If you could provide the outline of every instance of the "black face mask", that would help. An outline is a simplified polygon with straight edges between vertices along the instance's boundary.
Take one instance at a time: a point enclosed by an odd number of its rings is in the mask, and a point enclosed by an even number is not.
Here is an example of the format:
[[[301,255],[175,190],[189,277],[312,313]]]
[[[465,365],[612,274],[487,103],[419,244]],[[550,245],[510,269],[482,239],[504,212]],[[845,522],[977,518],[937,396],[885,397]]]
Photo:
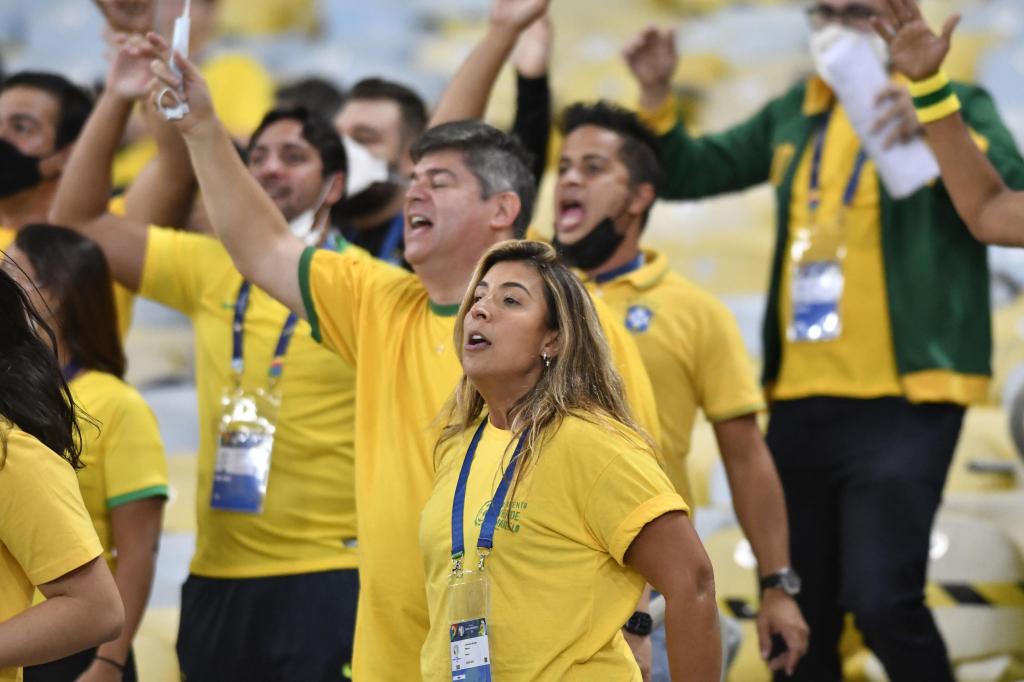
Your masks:
[[[377,182],[353,195],[346,197],[334,207],[332,214],[337,220],[349,220],[363,216],[368,216],[378,212],[384,208],[391,202],[401,189],[398,185],[385,182]]]
[[[586,236],[573,244],[564,244],[557,239],[557,231],[552,243],[560,258],[569,265],[585,271],[593,270],[608,261],[625,238],[625,234],[618,232],[614,220],[610,217],[603,220]]]
[[[43,179],[39,168],[41,159],[24,154],[8,141],[0,139],[0,198],[5,198],[37,186],[41,183]]]

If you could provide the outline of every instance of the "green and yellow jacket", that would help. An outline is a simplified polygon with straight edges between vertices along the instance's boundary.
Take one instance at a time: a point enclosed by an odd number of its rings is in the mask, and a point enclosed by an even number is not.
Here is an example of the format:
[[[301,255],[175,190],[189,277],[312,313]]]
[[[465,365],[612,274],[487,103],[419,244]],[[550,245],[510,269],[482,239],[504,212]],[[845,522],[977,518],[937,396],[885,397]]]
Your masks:
[[[905,199],[896,201],[880,186],[883,261],[897,369],[905,386],[921,385],[922,391],[907,391],[910,400],[930,400],[928,386],[953,381],[958,403],[984,400],[991,371],[991,318],[986,247],[974,239],[958,215],[941,182],[935,182]],[[777,199],[776,236],[767,306],[762,330],[764,353],[763,383],[770,386],[778,375],[781,362],[782,342],[778,310],[785,249],[790,226],[789,211],[793,179],[805,149],[832,106],[833,95],[821,80],[812,77],[766,105],[749,120],[723,132],[690,138],[671,104],[644,116],[660,134],[666,180],[659,194],[668,199],[697,199],[740,190],[769,181],[774,185]],[[991,97],[979,87],[954,82],[964,118],[996,168],[1011,188],[1024,189],[1024,164],[1013,139],[999,117]]]

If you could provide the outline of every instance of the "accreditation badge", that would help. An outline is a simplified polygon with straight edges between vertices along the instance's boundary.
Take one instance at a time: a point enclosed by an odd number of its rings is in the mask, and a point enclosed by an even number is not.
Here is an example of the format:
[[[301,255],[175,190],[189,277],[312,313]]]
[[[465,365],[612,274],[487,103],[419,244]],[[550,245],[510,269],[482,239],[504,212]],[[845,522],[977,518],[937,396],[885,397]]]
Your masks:
[[[817,342],[834,340],[840,337],[842,331],[841,302],[845,281],[843,265],[845,253],[841,230],[838,225],[796,231],[790,254],[791,279],[790,293],[792,314],[787,327],[787,339],[791,342]]]
[[[222,403],[219,437],[210,507],[218,510],[252,514],[262,513],[268,486],[277,414],[281,395],[273,391],[262,390],[251,392],[236,388],[225,392]]]
[[[488,682],[492,681],[488,625],[489,604],[489,582],[485,571],[459,571],[452,574],[449,583],[450,656],[453,682]]]

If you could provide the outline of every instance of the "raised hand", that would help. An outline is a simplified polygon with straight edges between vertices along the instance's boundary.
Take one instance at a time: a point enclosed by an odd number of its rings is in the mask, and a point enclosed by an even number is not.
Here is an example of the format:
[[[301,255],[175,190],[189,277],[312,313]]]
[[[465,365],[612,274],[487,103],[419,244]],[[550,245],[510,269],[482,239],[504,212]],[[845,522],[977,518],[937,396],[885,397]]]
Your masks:
[[[493,0],[490,21],[493,26],[506,28],[513,31],[517,34],[525,30],[538,19],[546,13],[551,0]]]
[[[876,31],[889,45],[891,62],[896,70],[913,80],[922,80],[936,74],[949,50],[953,32],[961,18],[956,13],[947,19],[940,35],[936,35],[925,23],[915,0],[883,0],[884,17],[873,17],[872,23]]]
[[[172,71],[166,58],[158,58],[150,61],[150,68],[153,79],[150,90],[154,106],[159,109],[161,105],[173,107],[175,103],[168,89],[176,93],[182,102],[187,104],[190,111],[181,119],[174,121],[176,127],[186,136],[205,124],[215,122],[216,118],[207,84],[196,66],[176,51],[174,55],[175,63],[181,73],[180,77]],[[168,44],[156,33],[148,33],[147,40],[159,56],[167,55],[170,51]]]
[[[623,51],[623,56],[641,89],[641,104],[644,108],[652,109],[658,106],[670,92],[671,82],[678,60],[674,30],[661,30],[651,25],[630,42]]]
[[[553,41],[553,28],[549,14],[545,14],[525,30],[521,35],[511,58],[512,63],[519,74],[527,78],[537,78],[548,73]]]
[[[872,132],[877,133],[891,126],[891,129],[884,143],[886,149],[901,144],[909,143],[924,132],[916,113],[912,98],[906,86],[896,83],[890,83],[876,96],[876,105],[880,107],[889,104],[875,121]]]
[[[134,101],[143,99],[147,95],[152,77],[149,63],[160,55],[143,35],[117,34],[112,38],[116,50],[107,73],[106,88],[120,98]]]
[[[93,0],[106,19],[109,28],[115,32],[134,33],[144,34],[154,28],[156,4],[153,0]]]

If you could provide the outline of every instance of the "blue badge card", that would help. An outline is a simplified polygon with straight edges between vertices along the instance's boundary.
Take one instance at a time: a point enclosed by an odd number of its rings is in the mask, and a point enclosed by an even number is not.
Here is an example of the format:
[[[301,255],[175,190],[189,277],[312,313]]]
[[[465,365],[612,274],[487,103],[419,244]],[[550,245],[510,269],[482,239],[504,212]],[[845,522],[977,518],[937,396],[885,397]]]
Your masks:
[[[452,623],[450,630],[452,677],[452,682],[492,682],[487,623],[485,617]]]
[[[798,342],[817,342],[837,339],[841,334],[840,300],[843,292],[844,278],[842,267],[838,261],[811,261],[797,264],[794,270],[792,282],[792,318],[788,331],[788,340]]]

